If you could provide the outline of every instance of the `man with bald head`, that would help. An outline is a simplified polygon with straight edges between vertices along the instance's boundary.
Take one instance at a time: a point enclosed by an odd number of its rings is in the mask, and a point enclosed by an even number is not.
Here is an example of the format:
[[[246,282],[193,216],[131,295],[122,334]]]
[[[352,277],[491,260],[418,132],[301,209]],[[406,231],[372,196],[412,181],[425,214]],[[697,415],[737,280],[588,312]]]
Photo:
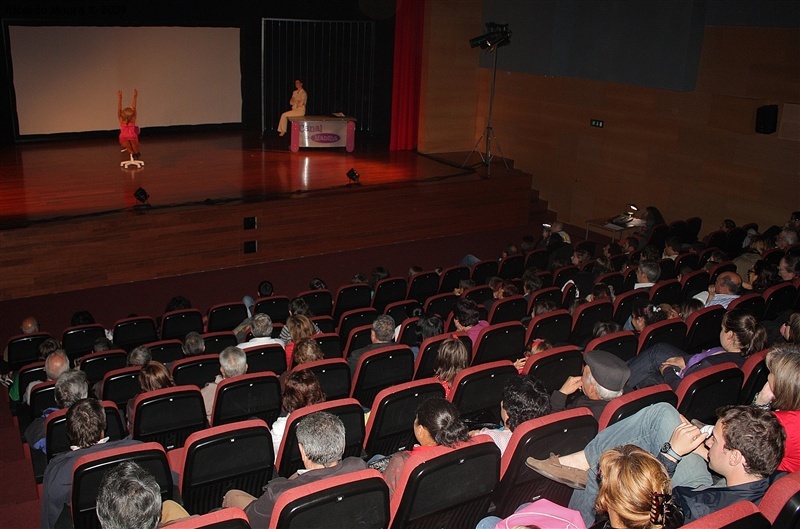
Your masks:
[[[23,320],[20,326],[21,333],[27,335],[39,332],[39,322],[35,317],[29,316]],[[8,347],[6,346],[4,350],[2,360],[3,360],[2,369],[2,373],[7,373],[9,369],[8,362]]]
[[[741,295],[742,287],[742,279],[736,272],[722,272],[717,278],[714,284],[710,285],[708,291],[697,294],[694,298],[703,302],[706,307],[714,305],[720,305],[727,309],[728,305]]]
[[[59,349],[49,354],[45,360],[44,370],[48,381],[57,380],[64,373],[70,370],[70,364],[69,359],[63,349]],[[31,392],[35,386],[43,382],[39,380],[31,382],[26,389],[22,402],[29,403]]]

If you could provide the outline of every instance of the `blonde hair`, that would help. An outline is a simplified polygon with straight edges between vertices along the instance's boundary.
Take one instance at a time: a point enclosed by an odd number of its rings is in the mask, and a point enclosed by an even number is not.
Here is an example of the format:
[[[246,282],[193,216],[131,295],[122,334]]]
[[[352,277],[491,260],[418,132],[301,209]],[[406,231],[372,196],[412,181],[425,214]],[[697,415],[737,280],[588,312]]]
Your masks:
[[[766,355],[766,365],[773,377],[771,388],[775,397],[771,404],[774,409],[785,410],[800,410],[800,346],[787,344],[773,347]]]
[[[601,455],[598,462],[598,472],[602,479],[594,508],[599,512],[613,511],[628,529],[647,529],[664,526],[651,524],[651,512],[653,493],[671,494],[670,478],[664,466],[649,453],[634,445],[628,444],[608,450]]]
[[[286,325],[290,333],[291,339],[295,343],[304,338],[307,338],[313,335],[315,330],[313,324],[308,317],[301,315],[292,315],[287,320]]]
[[[135,118],[136,112],[133,108],[128,107],[124,109],[123,109],[121,113],[121,118],[125,123],[129,123],[134,116]]]

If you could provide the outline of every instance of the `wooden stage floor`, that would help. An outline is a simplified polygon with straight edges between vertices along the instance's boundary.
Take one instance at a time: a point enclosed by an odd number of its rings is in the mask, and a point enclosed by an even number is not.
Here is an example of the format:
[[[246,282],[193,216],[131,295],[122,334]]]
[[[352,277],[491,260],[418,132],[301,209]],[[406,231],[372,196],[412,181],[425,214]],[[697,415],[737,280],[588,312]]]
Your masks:
[[[231,202],[273,199],[292,194],[343,188],[348,182],[346,172],[353,167],[360,173],[362,187],[451,178],[478,178],[472,168],[461,169],[460,162],[448,163],[411,152],[362,152],[346,153],[343,148],[304,150],[292,154],[288,148],[288,137],[262,140],[255,134],[236,132],[217,132],[143,137],[141,148],[145,168],[128,170],[119,167],[119,162],[127,158],[113,138],[22,144],[0,150],[0,229],[30,222],[118,211],[138,205],[132,194],[140,186],[150,194],[149,203],[154,207]]]
[[[120,170],[119,163],[124,157],[113,138],[24,144],[0,150],[0,301],[241,267],[523,225],[528,224],[532,176],[517,171],[492,171],[492,178],[483,178],[479,171],[460,168],[466,153],[449,156],[450,162],[410,152],[365,151],[348,154],[341,149],[288,151],[288,138],[270,138],[265,141],[237,132],[203,132],[143,137],[142,158],[146,164],[142,170]],[[150,194],[149,208],[137,208],[133,193],[140,186]],[[361,174],[361,186],[347,188],[346,173],[352,166]]]

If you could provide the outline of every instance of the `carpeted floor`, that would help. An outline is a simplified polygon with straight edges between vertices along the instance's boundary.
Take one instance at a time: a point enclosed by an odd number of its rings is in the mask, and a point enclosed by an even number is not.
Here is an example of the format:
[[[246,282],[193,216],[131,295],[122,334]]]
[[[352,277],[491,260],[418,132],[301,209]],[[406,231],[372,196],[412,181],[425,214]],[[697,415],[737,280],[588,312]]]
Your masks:
[[[0,477],[0,510],[3,514],[0,518],[0,529],[34,529],[40,525],[40,511],[41,503],[38,497],[37,488],[30,459],[26,459],[23,451],[18,428],[14,421],[9,409],[8,393],[4,388],[0,388]]]

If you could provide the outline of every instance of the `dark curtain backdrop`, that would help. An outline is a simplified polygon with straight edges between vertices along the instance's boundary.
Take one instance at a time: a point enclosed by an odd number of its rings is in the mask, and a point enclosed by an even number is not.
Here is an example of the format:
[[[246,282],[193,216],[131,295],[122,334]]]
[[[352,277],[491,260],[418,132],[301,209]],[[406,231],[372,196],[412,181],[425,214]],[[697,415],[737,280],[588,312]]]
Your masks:
[[[420,99],[420,92],[424,12],[425,0],[397,0],[394,54],[393,89],[391,123],[390,150],[412,150],[417,148]]]

